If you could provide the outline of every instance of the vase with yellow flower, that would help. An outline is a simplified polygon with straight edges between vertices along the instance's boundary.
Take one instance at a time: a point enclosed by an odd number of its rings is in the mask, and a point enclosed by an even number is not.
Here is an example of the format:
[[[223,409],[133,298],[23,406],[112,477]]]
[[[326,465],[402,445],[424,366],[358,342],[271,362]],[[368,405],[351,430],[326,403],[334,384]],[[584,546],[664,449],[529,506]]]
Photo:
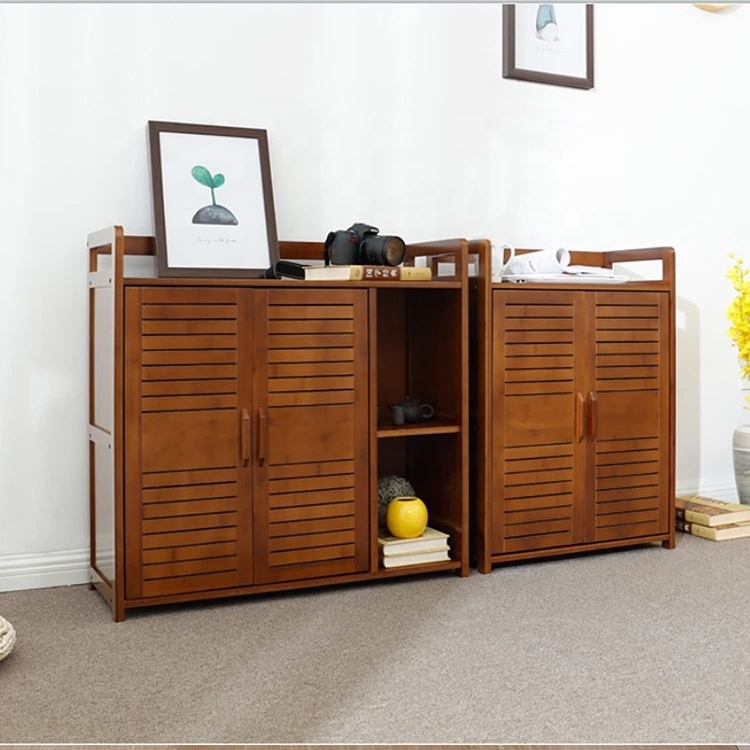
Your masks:
[[[742,378],[750,379],[750,273],[743,260],[732,255],[733,264],[727,274],[735,293],[727,312],[730,325],[728,332],[733,345],[737,348]],[[740,426],[734,431],[732,443],[735,479],[739,502],[745,504],[750,504],[750,424]]]

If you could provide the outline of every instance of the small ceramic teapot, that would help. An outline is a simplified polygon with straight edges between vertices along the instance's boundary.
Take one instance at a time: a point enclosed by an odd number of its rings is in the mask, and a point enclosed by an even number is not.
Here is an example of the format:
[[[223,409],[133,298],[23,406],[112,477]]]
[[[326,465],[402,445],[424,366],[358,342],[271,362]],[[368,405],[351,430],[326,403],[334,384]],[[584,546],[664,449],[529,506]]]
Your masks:
[[[423,403],[415,399],[407,397],[397,405],[403,408],[405,422],[417,422],[434,417],[435,413],[434,406],[428,403]]]

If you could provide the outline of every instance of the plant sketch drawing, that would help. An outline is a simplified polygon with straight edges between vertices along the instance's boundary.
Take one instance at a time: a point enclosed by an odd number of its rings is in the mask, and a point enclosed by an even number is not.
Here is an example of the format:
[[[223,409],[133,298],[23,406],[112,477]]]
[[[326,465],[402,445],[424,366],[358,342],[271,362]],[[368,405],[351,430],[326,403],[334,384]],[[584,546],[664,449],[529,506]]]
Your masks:
[[[536,36],[545,41],[559,41],[558,30],[554,4],[539,4],[536,16]]]
[[[204,206],[196,212],[192,219],[192,223],[197,224],[230,225],[238,225],[238,220],[229,209],[216,203],[215,189],[221,187],[225,182],[224,174],[218,173],[212,176],[209,170],[203,166],[194,166],[191,171],[193,178],[199,183],[209,188],[211,192],[211,205]]]

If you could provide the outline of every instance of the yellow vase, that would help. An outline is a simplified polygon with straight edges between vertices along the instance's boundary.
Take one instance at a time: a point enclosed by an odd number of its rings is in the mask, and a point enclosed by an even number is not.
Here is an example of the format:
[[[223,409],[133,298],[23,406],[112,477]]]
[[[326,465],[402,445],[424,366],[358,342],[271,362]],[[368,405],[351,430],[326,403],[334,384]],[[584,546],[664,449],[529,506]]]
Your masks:
[[[413,538],[421,536],[427,526],[428,516],[427,508],[420,498],[413,496],[403,496],[394,498],[387,507],[386,518],[387,527],[392,535],[399,538]]]

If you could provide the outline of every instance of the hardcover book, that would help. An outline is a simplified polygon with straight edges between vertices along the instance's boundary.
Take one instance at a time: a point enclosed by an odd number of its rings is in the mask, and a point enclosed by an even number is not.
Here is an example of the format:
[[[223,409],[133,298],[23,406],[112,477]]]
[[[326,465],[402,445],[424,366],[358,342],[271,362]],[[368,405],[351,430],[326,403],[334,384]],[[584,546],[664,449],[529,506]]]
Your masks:
[[[676,529],[689,534],[715,541],[721,541],[746,537],[750,537],[750,522],[742,523],[730,524],[718,527],[711,527],[691,522],[678,518],[676,521]]]
[[[358,281],[362,280],[369,281],[389,280],[398,281],[428,281],[432,279],[432,271],[429,267],[417,266],[391,266],[369,265],[330,265],[326,266],[304,266],[305,280],[353,280]]]
[[[381,556],[381,562],[384,568],[391,568],[412,565],[424,564],[433,562],[446,561],[450,559],[449,553],[447,549],[421,552],[414,552],[397,555],[385,556]]]
[[[677,518],[688,522],[710,527],[723,526],[750,521],[750,506],[722,501],[698,495],[693,496],[677,497],[675,501],[675,507]]]
[[[378,543],[383,556],[395,556],[415,552],[421,552],[445,550],[449,550],[448,534],[429,527],[427,527],[421,536],[409,539],[399,538],[381,533],[378,538]]]

